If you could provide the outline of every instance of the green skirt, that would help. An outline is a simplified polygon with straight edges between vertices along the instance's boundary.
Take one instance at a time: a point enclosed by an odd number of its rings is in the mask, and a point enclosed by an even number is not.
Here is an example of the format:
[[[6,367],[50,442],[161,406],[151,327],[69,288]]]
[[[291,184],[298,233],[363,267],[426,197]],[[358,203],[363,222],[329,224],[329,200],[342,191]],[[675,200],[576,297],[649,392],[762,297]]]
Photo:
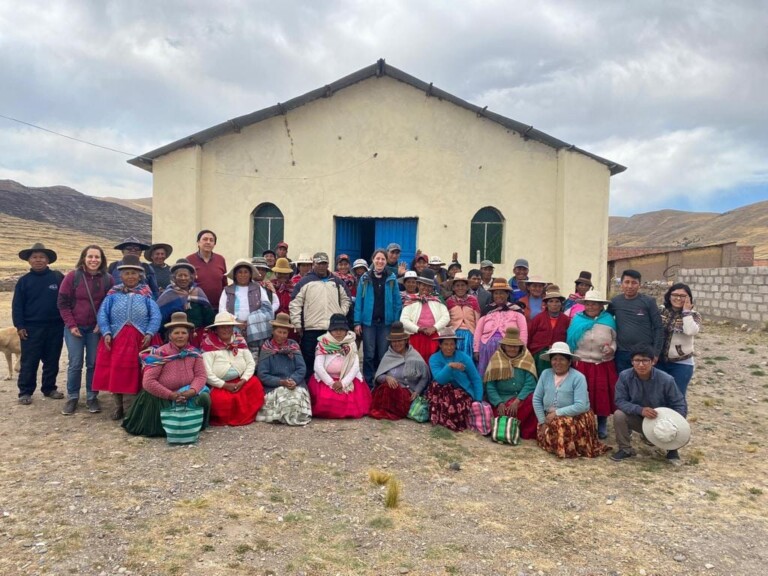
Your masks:
[[[160,411],[173,405],[171,401],[162,399],[151,394],[143,389],[139,394],[129,410],[123,421],[122,426],[127,432],[133,435],[152,437],[167,437],[161,421]],[[191,404],[204,408],[204,417],[202,429],[208,428],[211,402],[209,394],[205,393],[196,396],[192,399]]]

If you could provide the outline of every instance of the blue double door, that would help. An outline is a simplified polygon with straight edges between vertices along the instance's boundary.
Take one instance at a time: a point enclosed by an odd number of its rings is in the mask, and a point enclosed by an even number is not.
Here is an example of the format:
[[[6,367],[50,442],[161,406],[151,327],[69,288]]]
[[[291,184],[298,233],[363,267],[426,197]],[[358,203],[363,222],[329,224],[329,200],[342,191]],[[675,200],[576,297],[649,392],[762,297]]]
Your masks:
[[[363,258],[370,263],[370,258],[374,250],[378,248],[386,249],[387,245],[394,242],[400,245],[402,249],[401,257],[409,266],[415,255],[418,218],[393,219],[365,218],[353,218],[335,217],[336,230],[335,255],[347,254],[352,261],[359,258]]]

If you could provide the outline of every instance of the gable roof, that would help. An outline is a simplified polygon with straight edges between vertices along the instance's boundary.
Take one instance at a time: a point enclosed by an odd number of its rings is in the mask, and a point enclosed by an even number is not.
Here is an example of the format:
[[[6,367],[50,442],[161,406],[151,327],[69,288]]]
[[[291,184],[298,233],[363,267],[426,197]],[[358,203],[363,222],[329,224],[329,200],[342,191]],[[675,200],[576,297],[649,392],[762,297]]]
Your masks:
[[[584,155],[608,167],[612,176],[625,171],[626,167],[576,147],[538,130],[533,127],[495,113],[470,103],[385,63],[384,59],[380,59],[374,65],[366,67],[331,83],[285,102],[226,121],[131,159],[128,163],[151,172],[153,160],[167,154],[189,146],[202,145],[216,138],[229,134],[238,132],[243,128],[282,114],[321,98],[326,98],[343,89],[369,78],[387,76],[425,92],[427,96],[436,97],[468,110],[497,123],[519,134],[525,139],[535,140],[558,150],[567,149]]]

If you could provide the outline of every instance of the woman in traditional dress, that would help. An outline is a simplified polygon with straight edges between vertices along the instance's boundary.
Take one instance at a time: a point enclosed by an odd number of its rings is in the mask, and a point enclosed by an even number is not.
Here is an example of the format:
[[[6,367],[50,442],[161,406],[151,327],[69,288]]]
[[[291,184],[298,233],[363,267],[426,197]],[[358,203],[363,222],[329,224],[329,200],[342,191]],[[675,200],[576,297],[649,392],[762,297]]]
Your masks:
[[[686,396],[687,388],[694,372],[694,337],[699,331],[702,319],[700,314],[693,308],[693,299],[690,287],[683,283],[676,283],[671,286],[664,295],[664,305],[661,311],[662,323],[664,327],[664,342],[661,356],[656,367],[672,376],[683,396]]]
[[[199,347],[206,326],[214,321],[215,312],[205,293],[195,282],[195,268],[186,258],[177,259],[175,264],[170,267],[171,282],[162,293],[157,301],[162,317],[162,322],[168,322],[173,312],[185,311],[189,322],[195,325],[190,341],[191,346]]]
[[[266,392],[265,402],[256,419],[265,422],[278,422],[290,425],[304,426],[310,422],[312,415],[310,396],[305,383],[306,375],[306,366],[298,343],[288,337],[292,327],[289,314],[280,312],[272,323],[272,337],[262,345],[258,367],[258,374]]]
[[[587,271],[581,271],[579,276],[575,281],[575,290],[566,300],[563,305],[563,310],[566,315],[572,318],[577,314],[585,309],[581,301],[589,290],[593,289],[591,272]]]
[[[580,372],[570,366],[573,361],[578,360],[565,342],[556,342],[545,355],[545,359],[550,361],[552,367],[541,374],[533,395],[533,405],[538,422],[537,437],[539,446],[561,458],[588,457],[595,457],[607,452],[611,449],[598,440],[595,417],[590,407],[586,380]]]
[[[474,353],[480,373],[484,374],[489,360],[496,350],[508,327],[515,327],[519,330],[520,338],[526,345],[528,341],[528,333],[526,319],[517,306],[508,301],[508,296],[511,289],[504,278],[494,278],[490,288],[492,300],[487,313],[478,320],[474,336]]]
[[[203,338],[201,347],[207,376],[207,382],[211,387],[211,411],[210,424],[214,426],[239,426],[251,424],[264,403],[264,390],[259,379],[254,375],[256,364],[243,337],[235,332],[235,327],[239,325],[234,316],[227,312],[219,312]]]
[[[208,424],[211,401],[206,384],[206,370],[199,350],[189,345],[190,335],[195,326],[187,320],[186,314],[182,312],[175,312],[165,327],[169,342],[159,347],[155,347],[142,354],[142,361],[144,365],[143,389],[127,413],[122,425],[129,434],[152,437],[165,437],[166,433],[162,425],[160,411],[170,407],[175,403],[204,408],[203,430]]]
[[[559,292],[559,286],[550,284],[543,298],[543,311],[528,323],[528,347],[535,360],[537,373],[541,374],[544,370],[550,367],[549,363],[541,358],[542,354],[556,342],[562,342],[566,340],[567,330],[571,319],[562,312],[563,303],[565,299]]]
[[[294,263],[296,266],[296,274],[291,278],[291,282],[295,285],[312,270],[313,261],[312,256],[306,253],[300,253],[299,256]]]
[[[430,373],[429,368],[419,353],[408,343],[409,337],[401,322],[394,322],[391,327],[390,333],[387,338],[390,344],[389,348],[382,359],[375,376],[376,387],[373,392],[370,414],[371,418],[394,420],[405,418],[414,399],[424,390],[430,379]]]
[[[499,348],[491,358],[483,376],[488,402],[494,407],[494,416],[514,416],[519,420],[521,437],[525,439],[536,439],[537,421],[532,402],[532,394],[537,384],[537,371],[533,358],[519,337],[519,331],[515,326],[506,329],[505,337],[500,341]]]
[[[349,330],[346,318],[343,314],[333,314],[330,319],[328,332],[319,337],[315,353],[314,372],[308,383],[312,406],[312,412],[315,417],[340,419],[345,418],[361,418],[370,412],[371,394],[368,386],[361,377],[355,334]]]
[[[402,281],[403,288],[401,291],[401,298],[404,306],[409,301],[410,297],[418,294],[419,290],[418,276],[416,272],[411,270],[405,272]]]
[[[139,360],[139,351],[147,347],[153,336],[158,332],[161,322],[161,312],[152,297],[151,289],[142,280],[143,268],[137,256],[130,254],[123,258],[122,264],[118,267],[121,281],[108,292],[98,312],[97,319],[102,338],[99,343],[92,387],[94,391],[106,391],[113,394],[114,407],[109,417],[114,420],[120,420],[124,417],[127,407],[123,400],[130,401],[132,396],[137,394],[141,387],[141,368]]]
[[[457,349],[472,358],[474,350],[474,332],[481,315],[479,304],[475,296],[468,294],[469,287],[468,280],[461,272],[457,272],[452,279],[447,281],[451,295],[446,299],[446,304],[450,317],[450,325],[455,331],[458,338]]]
[[[618,377],[615,366],[614,355],[617,347],[615,318],[605,310],[605,306],[610,301],[603,299],[600,291],[590,290],[580,302],[585,309],[572,317],[567,334],[567,343],[579,359],[573,367],[584,375],[587,383],[590,407],[597,417],[598,436],[601,440],[607,438],[607,419],[617,409],[614,402],[615,388]]]
[[[419,292],[415,295],[410,295],[404,304],[400,319],[406,330],[410,335],[410,344],[421,355],[428,364],[430,357],[438,350],[437,333],[450,324],[450,315],[446,307],[435,294],[434,274],[431,270],[425,269],[418,278]]]
[[[438,334],[439,349],[430,359],[429,365],[431,370],[433,381],[426,392],[430,407],[430,419],[433,425],[441,425],[451,430],[460,431],[468,428],[467,420],[472,403],[483,401],[483,387],[482,380],[470,356],[457,350],[457,338],[452,328],[446,328]]]

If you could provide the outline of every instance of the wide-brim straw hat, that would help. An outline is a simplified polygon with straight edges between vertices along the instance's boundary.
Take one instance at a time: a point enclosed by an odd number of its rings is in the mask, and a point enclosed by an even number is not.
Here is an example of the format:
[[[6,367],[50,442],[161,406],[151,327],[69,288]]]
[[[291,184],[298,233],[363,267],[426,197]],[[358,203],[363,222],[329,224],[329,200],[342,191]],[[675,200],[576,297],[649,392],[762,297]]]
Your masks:
[[[436,339],[440,341],[450,339],[457,340],[460,338],[456,334],[454,329],[450,327],[446,327],[439,331],[436,337]]]
[[[597,302],[603,304],[607,304],[611,302],[605,299],[602,294],[599,290],[590,290],[586,292],[584,297],[577,301],[582,304],[586,302]]]
[[[512,346],[520,346],[524,347],[525,343],[520,339],[520,330],[516,327],[508,327],[505,332],[505,336],[501,339],[500,344]]]
[[[504,278],[494,278],[491,285],[488,289],[488,292],[494,293],[492,292],[502,290],[504,291],[509,292],[513,289],[508,285],[508,283]]]
[[[209,329],[214,329],[221,326],[232,326],[234,327],[243,325],[239,322],[238,322],[235,316],[226,311],[221,312],[217,313],[212,324],[205,327]]]
[[[121,264],[117,266],[117,269],[121,271],[124,270],[137,270],[141,272],[146,272],[140,261],[139,257],[132,254],[130,254],[123,257]]]
[[[392,341],[407,340],[411,336],[406,332],[402,323],[396,320],[391,326],[390,332],[388,336],[387,335],[387,340]]]
[[[277,327],[290,329],[294,328],[290,321],[290,317],[289,314],[282,312],[284,313],[278,313],[275,319],[269,322],[273,327]]]
[[[439,256],[432,256],[428,261],[428,265],[433,266],[431,265],[440,266],[446,265],[445,264]]]
[[[544,302],[550,299],[558,299],[563,303],[566,299],[559,291],[559,287],[553,284],[548,287],[546,292],[542,300]]]
[[[33,244],[32,248],[21,250],[18,254],[19,258],[23,260],[28,261],[31,255],[35,252],[41,252],[45,254],[48,259],[49,263],[54,263],[57,259],[57,255],[55,251],[46,248],[43,243],[38,243]]]
[[[125,239],[120,243],[113,248],[119,250],[123,250],[126,246],[130,245],[134,245],[138,246],[142,250],[147,250],[152,246],[141,241],[135,236],[132,236]]]
[[[653,408],[657,413],[657,417],[652,419],[644,417],[642,426],[645,437],[656,446],[665,450],[675,450],[684,446],[689,442],[691,433],[690,425],[684,417],[673,409],[665,407]]]
[[[195,275],[196,271],[195,267],[185,258],[180,258],[171,266],[170,271],[171,275],[175,274],[178,270],[183,269],[189,271],[191,275]]]
[[[311,255],[306,253],[300,253],[298,257],[295,261],[296,264],[312,264],[313,260]]]
[[[164,328],[169,329],[169,330],[175,327],[181,326],[185,327],[189,329],[194,329],[195,325],[191,322],[189,322],[187,316],[185,312],[173,312],[170,319],[168,323],[164,324]]]
[[[448,280],[448,286],[452,289],[453,286],[455,282],[463,282],[467,284],[468,286],[468,279],[465,274],[461,273],[462,272],[457,272],[452,279]]]
[[[545,286],[549,284],[550,283],[546,280],[545,280],[543,276],[537,275],[532,275],[527,279],[525,281],[526,285],[528,285],[536,283],[545,285]]]
[[[253,265],[250,260],[244,259],[238,259],[233,265],[226,275],[229,278],[234,280],[234,275],[237,268],[244,267],[248,268],[251,272],[252,277],[255,273],[255,269]]]
[[[541,354],[540,358],[544,360],[549,360],[554,355],[561,355],[570,357],[573,360],[579,360],[580,358],[576,354],[572,353],[567,343],[563,342],[555,342],[545,353]]]
[[[153,253],[156,249],[163,248],[166,252],[166,257],[170,257],[170,256],[173,251],[172,245],[165,243],[155,243],[145,250],[143,254],[144,258],[148,261],[152,261],[152,257]]]
[[[273,273],[285,273],[289,274],[293,273],[293,269],[290,266],[290,264],[287,258],[278,258],[276,261],[275,266],[271,269]]]

